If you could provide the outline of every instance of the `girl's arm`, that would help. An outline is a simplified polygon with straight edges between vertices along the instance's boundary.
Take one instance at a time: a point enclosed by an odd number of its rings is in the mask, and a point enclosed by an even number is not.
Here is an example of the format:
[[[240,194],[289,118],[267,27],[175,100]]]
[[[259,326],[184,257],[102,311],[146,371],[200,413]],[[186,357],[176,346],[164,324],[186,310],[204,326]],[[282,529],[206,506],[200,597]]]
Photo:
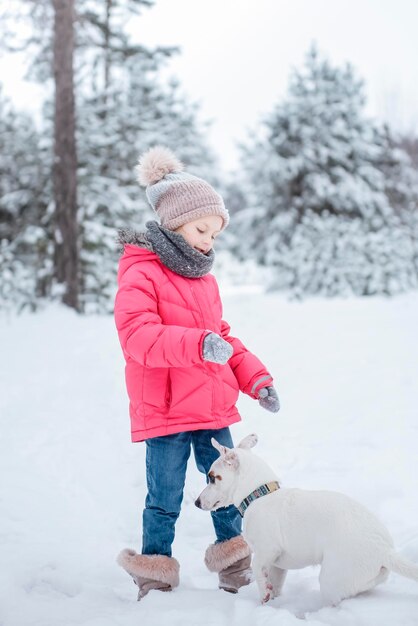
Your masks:
[[[231,367],[238,382],[241,391],[256,399],[261,388],[273,385],[273,379],[263,364],[253,353],[248,350],[238,338],[230,336],[230,326],[222,319],[222,338],[227,341],[232,345],[234,351],[232,356],[228,362]]]
[[[202,353],[202,344],[204,337],[208,334],[208,330],[169,325],[164,325],[158,313],[157,298],[153,282],[142,272],[133,269],[127,271],[121,280],[115,301],[114,315],[121,345],[124,352],[134,360],[147,367],[187,367],[203,362]]]

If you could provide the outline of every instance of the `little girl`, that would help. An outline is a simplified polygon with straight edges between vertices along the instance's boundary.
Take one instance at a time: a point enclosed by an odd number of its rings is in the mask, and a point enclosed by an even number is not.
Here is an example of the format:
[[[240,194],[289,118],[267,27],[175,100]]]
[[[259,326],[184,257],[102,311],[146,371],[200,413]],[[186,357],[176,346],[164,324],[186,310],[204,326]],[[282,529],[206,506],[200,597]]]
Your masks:
[[[146,186],[146,194],[161,223],[149,221],[146,232],[121,231],[120,241],[125,245],[118,272],[118,290],[115,302],[115,320],[126,363],[126,382],[130,403],[132,442],[146,441],[146,472],[148,492],[143,513],[142,554],[128,549],[121,552],[117,561],[133,578],[139,589],[138,600],[154,589],[169,591],[179,583],[179,563],[172,555],[175,526],[181,508],[187,463],[192,446],[198,470],[206,474],[218,454],[211,442],[212,437],[226,447],[234,447],[228,426],[241,419],[235,405],[240,390],[259,401],[264,408],[276,413],[280,407],[271,376],[262,363],[236,338],[229,335],[230,327],[222,318],[222,305],[216,280],[210,272],[214,259],[213,245],[216,237],[228,225],[229,216],[221,197],[207,182],[183,171],[183,166],[168,148],[154,147],[143,155],[137,168],[140,185]],[[241,535],[241,518],[237,508],[232,506],[211,512],[216,540],[206,551],[205,562],[209,570],[219,573],[219,588],[235,593],[250,580],[250,549]]]

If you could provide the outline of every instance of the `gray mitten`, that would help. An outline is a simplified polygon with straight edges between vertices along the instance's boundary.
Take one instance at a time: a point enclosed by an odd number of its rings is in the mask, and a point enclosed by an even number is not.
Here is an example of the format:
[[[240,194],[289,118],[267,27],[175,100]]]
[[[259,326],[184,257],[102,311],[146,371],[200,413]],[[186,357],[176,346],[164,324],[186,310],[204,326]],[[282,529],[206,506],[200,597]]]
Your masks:
[[[279,411],[280,407],[280,403],[277,392],[274,387],[266,387],[259,390],[259,395],[258,399],[260,406],[261,406],[271,412],[275,413]]]
[[[233,353],[233,349],[230,344],[215,333],[210,333],[204,337],[202,348],[202,355],[204,360],[225,365]]]

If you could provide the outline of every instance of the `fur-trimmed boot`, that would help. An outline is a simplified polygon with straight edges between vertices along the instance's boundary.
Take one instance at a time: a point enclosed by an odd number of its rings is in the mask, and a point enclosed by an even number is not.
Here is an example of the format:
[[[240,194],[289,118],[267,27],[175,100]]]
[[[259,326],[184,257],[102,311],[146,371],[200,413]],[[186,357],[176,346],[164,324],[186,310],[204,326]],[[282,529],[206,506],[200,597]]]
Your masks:
[[[137,554],[133,549],[124,549],[118,556],[117,561],[120,566],[124,568],[133,579],[138,588],[138,601],[142,599],[150,590],[170,591],[179,585],[179,563],[175,558],[162,555],[147,555]]]
[[[211,544],[207,549],[205,555],[205,563],[209,570],[213,572],[217,572],[219,577],[219,588],[231,593],[237,593],[239,588],[248,584],[252,581],[251,560],[251,552],[249,547],[242,536],[237,536],[219,543]]]

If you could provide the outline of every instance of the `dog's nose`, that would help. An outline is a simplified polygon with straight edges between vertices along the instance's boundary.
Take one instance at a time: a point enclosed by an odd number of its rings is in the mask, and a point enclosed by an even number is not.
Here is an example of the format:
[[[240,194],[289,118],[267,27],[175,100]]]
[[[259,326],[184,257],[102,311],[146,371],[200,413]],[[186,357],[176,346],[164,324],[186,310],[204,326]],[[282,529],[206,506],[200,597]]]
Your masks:
[[[199,508],[201,508],[201,506],[200,497],[195,501],[195,505]]]

